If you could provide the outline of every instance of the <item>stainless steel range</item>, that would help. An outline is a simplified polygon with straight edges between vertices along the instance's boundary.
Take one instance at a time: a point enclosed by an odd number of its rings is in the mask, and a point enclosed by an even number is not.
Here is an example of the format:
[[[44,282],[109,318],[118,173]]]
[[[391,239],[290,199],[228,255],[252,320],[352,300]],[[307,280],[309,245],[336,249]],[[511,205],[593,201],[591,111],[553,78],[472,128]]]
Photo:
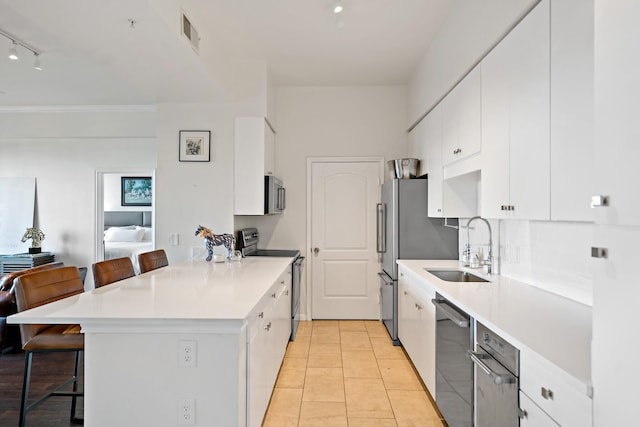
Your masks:
[[[291,327],[292,331],[290,339],[292,342],[295,338],[299,322],[300,289],[305,256],[301,256],[299,250],[267,249],[258,249],[259,235],[257,228],[246,228],[238,231],[238,244],[243,256],[293,257],[292,270],[292,302],[291,309],[292,323]]]

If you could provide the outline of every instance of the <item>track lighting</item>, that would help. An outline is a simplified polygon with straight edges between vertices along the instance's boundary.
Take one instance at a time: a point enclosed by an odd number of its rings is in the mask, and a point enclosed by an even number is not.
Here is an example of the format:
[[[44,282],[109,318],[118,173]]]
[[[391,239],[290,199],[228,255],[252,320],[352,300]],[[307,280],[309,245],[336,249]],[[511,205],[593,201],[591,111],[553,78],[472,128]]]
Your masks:
[[[334,7],[333,10],[335,14],[338,14],[342,12],[343,10],[342,0],[338,0],[334,3]]]
[[[34,63],[34,69],[40,71],[43,69],[40,60],[40,52],[28,44],[18,39],[12,35],[0,29],[0,36],[2,36],[9,40],[12,44],[12,45],[8,52],[8,59],[15,61],[19,59],[18,51],[17,50],[18,46],[25,49],[29,51],[33,54],[35,58]]]
[[[12,46],[9,50],[8,58],[11,60],[18,60],[19,58],[18,54],[17,53],[17,44],[13,39],[12,42]]]

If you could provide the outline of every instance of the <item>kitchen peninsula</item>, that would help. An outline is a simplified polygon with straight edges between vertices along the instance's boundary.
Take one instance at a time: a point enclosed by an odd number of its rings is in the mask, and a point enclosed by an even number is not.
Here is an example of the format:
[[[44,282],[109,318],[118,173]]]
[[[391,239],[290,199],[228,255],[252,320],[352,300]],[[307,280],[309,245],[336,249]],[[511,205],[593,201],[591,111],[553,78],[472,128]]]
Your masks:
[[[8,323],[80,324],[85,335],[85,426],[92,427],[138,425],[168,426],[185,424],[183,408],[188,405],[191,424],[226,426],[260,425],[289,338],[291,321],[290,315],[291,257],[253,257],[237,262],[214,263],[201,260],[184,261],[66,299],[11,316]]]

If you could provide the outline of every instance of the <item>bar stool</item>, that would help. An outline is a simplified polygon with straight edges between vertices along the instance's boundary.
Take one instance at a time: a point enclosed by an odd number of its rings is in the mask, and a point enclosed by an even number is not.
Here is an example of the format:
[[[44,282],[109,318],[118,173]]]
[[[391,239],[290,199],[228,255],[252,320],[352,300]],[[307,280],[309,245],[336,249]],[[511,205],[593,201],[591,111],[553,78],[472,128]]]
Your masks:
[[[130,257],[122,257],[98,262],[93,264],[92,267],[95,289],[105,285],[128,278],[135,276],[135,271],[132,263]]]
[[[163,249],[160,249],[149,252],[138,254],[138,261],[141,274],[149,271],[157,269],[163,267],[168,266],[168,259],[166,253]]]
[[[75,414],[77,397],[83,396],[83,392],[78,392],[78,372],[80,357],[80,352],[84,350],[84,337],[80,332],[80,325],[36,324],[20,324],[22,347],[25,352],[25,366],[20,414],[19,427],[25,427],[27,413],[36,408],[51,396],[72,396],[71,415],[71,422],[83,422]],[[27,310],[84,292],[82,280],[78,268],[74,267],[62,267],[56,269],[29,274],[21,276],[15,280],[15,294],[18,312]],[[28,405],[30,379],[33,354],[47,352],[75,352],[75,363],[73,376],[43,397]],[[61,391],[61,389],[71,383],[72,391]]]

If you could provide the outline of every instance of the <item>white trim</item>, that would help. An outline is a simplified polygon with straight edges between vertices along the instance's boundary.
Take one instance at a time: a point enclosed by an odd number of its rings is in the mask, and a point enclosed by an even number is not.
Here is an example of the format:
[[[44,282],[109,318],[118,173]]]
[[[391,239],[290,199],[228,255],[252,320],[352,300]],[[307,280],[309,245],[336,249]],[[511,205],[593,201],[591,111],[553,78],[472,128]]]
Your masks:
[[[306,213],[307,211],[306,226],[306,236],[307,248],[302,252],[307,254],[307,268],[305,268],[306,280],[306,312],[303,320],[313,320],[312,305],[312,255],[313,257],[312,248],[311,232],[312,216],[311,208],[312,202],[312,176],[311,172],[313,163],[353,163],[360,162],[364,163],[375,162],[379,163],[379,182],[383,182],[384,176],[385,158],[377,156],[371,156],[367,157],[307,157],[307,187],[306,191],[307,195]]]
[[[0,113],[64,113],[109,112],[157,112],[157,105],[27,105],[25,106],[0,106]]]

